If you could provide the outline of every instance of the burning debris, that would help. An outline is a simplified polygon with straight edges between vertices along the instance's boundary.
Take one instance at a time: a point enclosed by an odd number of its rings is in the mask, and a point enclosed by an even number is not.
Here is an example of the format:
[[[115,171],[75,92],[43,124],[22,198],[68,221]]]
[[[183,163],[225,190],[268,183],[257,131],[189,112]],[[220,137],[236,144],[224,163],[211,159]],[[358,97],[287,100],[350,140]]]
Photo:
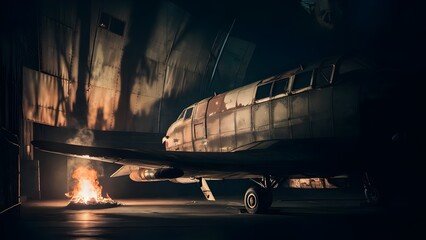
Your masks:
[[[65,194],[65,195],[71,199],[67,207],[74,209],[85,209],[89,208],[91,209],[116,207],[122,204],[113,200],[106,193],[106,197],[102,197],[102,186],[100,186],[98,179],[98,175],[96,171],[92,168],[84,166],[78,166],[74,171],[72,175],[73,183],[73,190]]]
[[[102,186],[99,185],[98,176],[103,176],[103,168],[100,162],[92,162],[86,159],[70,158],[68,160],[68,179],[73,181],[69,184],[74,188],[69,192],[64,194],[71,199],[67,207],[74,209],[88,209],[107,208],[119,206],[122,204],[113,200],[106,193],[106,197],[102,197]],[[94,144],[94,133],[88,129],[84,128],[79,130],[75,136],[67,140],[67,143],[71,144],[93,146]]]

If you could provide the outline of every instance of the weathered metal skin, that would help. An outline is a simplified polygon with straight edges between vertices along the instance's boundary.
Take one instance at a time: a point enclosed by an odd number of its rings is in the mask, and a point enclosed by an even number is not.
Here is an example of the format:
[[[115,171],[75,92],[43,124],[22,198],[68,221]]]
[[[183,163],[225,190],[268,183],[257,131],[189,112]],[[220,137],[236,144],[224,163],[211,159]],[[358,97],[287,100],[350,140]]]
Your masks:
[[[171,151],[227,152],[241,149],[248,144],[261,141],[277,139],[302,139],[321,138],[356,139],[360,137],[361,133],[360,106],[365,99],[362,87],[365,81],[359,75],[369,71],[367,65],[355,58],[338,58],[305,68],[301,67],[227,92],[205,99],[186,108],[178,118],[167,131],[166,150]]]

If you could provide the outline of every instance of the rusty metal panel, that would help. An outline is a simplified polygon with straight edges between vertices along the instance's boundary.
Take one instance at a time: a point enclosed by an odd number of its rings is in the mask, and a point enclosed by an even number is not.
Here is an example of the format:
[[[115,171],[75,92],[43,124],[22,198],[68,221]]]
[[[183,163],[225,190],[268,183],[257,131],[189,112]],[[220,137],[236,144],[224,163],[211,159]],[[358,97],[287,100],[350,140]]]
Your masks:
[[[228,152],[236,148],[236,144],[235,133],[233,132],[227,132],[229,133],[224,133],[220,135],[220,142],[221,146],[220,151],[223,152]]]
[[[248,106],[252,104],[254,96],[254,92],[258,82],[256,82],[249,85],[242,87],[239,92],[237,98],[237,106],[238,108]]]
[[[164,97],[172,99],[176,101],[182,102],[182,100],[186,100],[191,97],[200,96],[198,91],[201,83],[198,79],[202,79],[203,75],[200,71],[192,71],[184,66],[181,66],[179,60],[177,55],[180,55],[182,58],[181,54],[177,54],[172,56],[166,67],[166,73],[164,81]],[[193,101],[187,101],[192,103]],[[197,91],[194,91],[195,88]]]
[[[281,98],[275,99],[271,101],[271,112],[272,122],[271,137],[274,138],[291,138],[291,134],[289,120],[289,97],[283,97]]]
[[[221,151],[223,152],[230,151],[236,147],[235,132],[235,111],[231,110],[229,110],[229,111],[221,113],[220,114],[220,133]]]
[[[216,152],[220,151],[220,136],[219,132],[220,128],[220,121],[219,112],[221,105],[223,102],[224,95],[222,94],[214,97],[210,100],[208,104],[206,116],[207,134],[208,143],[207,146],[208,151],[212,151]]]
[[[64,79],[72,79],[71,74],[71,69],[73,54],[73,46],[72,42],[73,38],[73,28],[62,23],[55,19],[45,17],[41,17],[40,36],[40,67],[42,71]]]
[[[130,109],[130,113],[128,117],[128,123],[125,129],[128,130],[144,132],[153,132],[153,129],[157,128],[159,103],[158,98],[144,95],[135,94],[131,94],[129,102]],[[123,123],[116,123],[116,129],[121,125],[122,127]],[[114,112],[114,116],[118,115]]]
[[[207,109],[206,118],[207,129],[208,147],[207,145],[208,151],[220,151],[220,133],[219,135],[220,129],[220,118],[219,114],[221,109],[221,105],[223,104],[224,94],[221,94],[214,97],[209,101]]]
[[[113,128],[115,125],[115,119],[113,116],[113,114],[118,102],[116,96],[120,93],[114,89],[100,88],[91,88],[88,94],[89,103],[88,106],[87,123],[88,127],[92,129],[107,130]]]
[[[182,150],[185,151],[193,151],[193,144],[192,125],[192,116],[191,114],[190,118],[184,119],[182,123],[183,127],[182,132],[183,130],[183,143]],[[190,108],[188,108],[187,112],[188,112]]]
[[[192,142],[188,142],[190,143],[184,143],[181,147],[181,151],[193,151],[193,147]]]
[[[218,134],[214,135],[208,135],[207,142],[207,151],[212,152],[220,152],[221,148],[220,139],[220,135]]]
[[[213,115],[215,116],[207,117],[206,121],[207,123],[207,136],[218,135],[219,133],[220,126],[219,123],[219,115]]]
[[[312,137],[330,137],[333,135],[332,106],[332,87],[326,87],[328,88],[316,89],[309,92],[310,96],[309,97],[309,101],[310,117],[311,125]]]
[[[239,131],[236,135],[236,147],[240,147],[253,142],[254,140],[254,136],[252,131]]]
[[[87,124],[89,128],[103,130],[108,130],[119,129],[124,130],[130,128],[135,125],[133,121],[127,120],[117,119],[116,112],[118,108],[121,94],[124,94],[121,90],[121,81],[120,74],[121,60],[123,53],[123,46],[124,42],[123,37],[119,36],[104,29],[98,28],[93,52],[92,67],[91,75],[89,79],[87,95],[87,105],[88,111]],[[137,95],[129,94],[130,101],[135,108],[137,100],[141,100]]]
[[[267,101],[266,102],[253,104],[252,109],[253,121],[253,125],[254,133],[256,141],[258,141],[270,139],[270,103],[271,102]]]
[[[196,140],[205,138],[205,127],[204,122],[199,122],[201,123],[195,123],[194,126],[194,135]]]
[[[252,106],[253,120],[253,126],[255,131],[260,131],[264,130],[269,129],[270,121],[270,117],[269,113],[270,109],[270,102],[262,102],[264,103],[259,103],[255,104]]]
[[[238,108],[235,113],[236,115],[236,125],[237,133],[244,130],[251,130],[251,108],[252,107],[248,106],[243,108]]]
[[[218,114],[221,112],[222,112],[222,105],[224,104],[224,100],[225,94],[221,94],[214,97],[209,101],[207,111],[207,115],[206,117],[208,118]]]
[[[309,92],[304,92],[300,93],[290,96],[290,104],[291,108],[290,115],[290,121],[292,136],[292,138],[305,138],[310,137],[310,131],[309,108]]]
[[[222,54],[218,63],[216,73],[211,81],[210,89],[211,89],[217,92],[222,92],[243,85],[243,82],[247,68],[253,54],[255,48],[255,44],[235,37],[230,36],[227,41]],[[224,79],[229,80],[227,84],[224,84]]]
[[[66,114],[68,91],[68,86],[69,82],[66,80],[46,74],[35,71],[24,67],[23,70],[23,112],[26,119],[53,126],[66,126],[67,123]]]
[[[205,100],[197,104],[193,119],[194,131],[194,150],[197,151],[207,151],[206,129],[206,117],[205,119],[206,113],[208,100]]]
[[[186,119],[182,124],[184,125],[183,130],[183,142],[185,143],[192,142],[192,134],[191,127],[192,129],[191,123],[191,119]]]
[[[228,111],[220,114],[220,133],[226,133],[231,132],[235,133],[235,111]]]
[[[170,138],[174,144],[172,145],[176,147],[172,150],[177,150],[182,151],[183,139],[183,128],[182,124],[179,124],[174,130],[172,136],[171,134]]]
[[[237,94],[238,96],[239,90],[240,89],[236,89],[225,93],[225,95],[223,101],[223,105],[222,103],[221,108],[220,112],[222,112],[230,110],[236,108]]]
[[[206,152],[207,150],[207,141],[206,139],[202,139],[202,140],[195,141],[194,144],[194,151],[199,152]]]
[[[206,113],[207,107],[207,105],[208,101],[206,100],[202,102],[200,102],[198,103],[196,109],[194,117],[194,119],[200,119],[205,120]]]
[[[247,144],[253,141],[254,140],[252,131],[251,110],[251,106],[245,106],[247,107],[237,108],[237,109],[235,113],[236,120],[236,143],[237,147],[239,147]]]
[[[67,126],[85,125],[89,128],[104,130],[157,132],[165,129],[176,116],[182,107],[205,95],[206,78],[205,73],[208,63],[212,61],[211,54],[215,45],[214,41],[223,26],[213,17],[206,18],[192,15],[172,2],[164,1],[154,4],[147,4],[136,1],[105,2],[93,1],[89,5],[76,2],[62,2],[43,0],[41,5],[40,32],[40,70],[62,79],[70,80],[66,91],[53,91],[43,96],[38,96],[36,91],[31,91],[23,98],[32,99],[36,96],[44,99],[38,100],[51,103],[48,108],[28,109],[28,113],[32,112],[38,114],[30,116],[32,120],[45,124]],[[253,44],[245,43],[246,49],[237,49],[236,43],[227,46],[226,53],[240,53],[238,60],[229,59],[238,70],[226,72],[226,78],[220,81],[225,86],[243,79],[251,54]],[[123,23],[123,31],[119,33],[108,26],[100,25],[100,16],[107,16]],[[231,103],[236,97],[229,95]],[[239,42],[236,38],[231,43]],[[30,85],[27,89],[35,87]]]
[[[192,16],[185,10],[170,2],[163,3],[158,17],[159,25],[154,31],[157,39],[164,38],[157,47],[151,47],[150,52],[156,53],[158,46],[166,50],[163,58],[167,65],[167,71],[164,80],[165,84],[164,89],[164,110],[160,114],[165,114],[176,111],[175,102],[180,102],[180,106],[193,102],[197,98],[204,95],[200,91],[205,83],[203,80],[204,72],[211,53],[210,50],[216,36],[214,26],[206,26],[207,22],[203,21]]]
[[[124,41],[123,37],[119,36],[99,27],[94,48],[92,63],[91,69],[92,69],[89,85],[89,88],[94,86],[103,88],[120,90],[120,75],[121,61],[123,53],[123,47]]]

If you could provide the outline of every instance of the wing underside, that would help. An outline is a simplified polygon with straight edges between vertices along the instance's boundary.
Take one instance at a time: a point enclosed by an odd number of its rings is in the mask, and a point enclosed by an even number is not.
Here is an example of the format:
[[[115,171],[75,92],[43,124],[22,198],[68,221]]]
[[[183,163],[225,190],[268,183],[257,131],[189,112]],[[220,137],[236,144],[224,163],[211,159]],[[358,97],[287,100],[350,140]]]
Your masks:
[[[342,174],[348,169],[354,169],[354,162],[347,159],[341,160],[348,153],[345,151],[330,151],[317,145],[313,147],[305,142],[297,144],[285,142],[271,147],[268,143],[269,148],[263,149],[252,149],[234,152],[181,152],[109,148],[103,147],[74,145],[69,144],[45,141],[33,141],[34,148],[51,153],[123,165],[125,166],[112,175],[116,176],[125,175],[138,168],[151,169],[163,169],[168,168],[179,169],[183,171],[183,177],[203,177],[215,179],[244,178],[252,178],[258,176],[272,175],[275,176],[330,176]]]

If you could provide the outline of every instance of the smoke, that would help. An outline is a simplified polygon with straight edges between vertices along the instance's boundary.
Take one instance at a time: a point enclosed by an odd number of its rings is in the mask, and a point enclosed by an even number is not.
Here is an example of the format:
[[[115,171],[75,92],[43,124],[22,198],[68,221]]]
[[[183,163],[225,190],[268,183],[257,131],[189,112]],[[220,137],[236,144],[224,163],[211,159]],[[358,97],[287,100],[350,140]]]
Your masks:
[[[94,132],[86,128],[82,128],[84,129],[80,129],[74,137],[69,139],[66,142],[69,144],[82,145],[87,145],[92,146],[94,141]]]
[[[104,172],[103,167],[101,162],[78,158],[69,157],[67,163],[67,168],[68,190],[72,189],[75,181],[72,178],[73,173],[77,168],[82,167],[88,169],[92,169],[96,171],[99,177],[104,176]],[[78,131],[75,136],[65,141],[69,144],[88,146],[94,146],[95,139],[93,131],[86,128],[83,128]]]

